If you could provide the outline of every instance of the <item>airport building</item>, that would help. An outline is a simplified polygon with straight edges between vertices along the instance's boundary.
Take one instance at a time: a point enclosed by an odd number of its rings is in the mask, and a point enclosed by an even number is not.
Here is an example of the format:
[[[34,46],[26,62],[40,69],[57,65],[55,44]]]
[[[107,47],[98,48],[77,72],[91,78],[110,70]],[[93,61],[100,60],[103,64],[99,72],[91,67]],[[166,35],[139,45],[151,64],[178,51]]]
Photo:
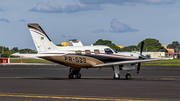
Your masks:
[[[121,45],[122,46],[117,46],[122,49],[123,48],[125,47]]]
[[[151,59],[152,58],[178,58],[180,54],[179,52],[176,52],[176,54],[174,49],[169,49],[168,50],[167,45],[161,45],[166,49],[167,49],[168,52],[142,52],[142,55],[146,56],[149,55]],[[123,48],[125,47],[121,45],[122,46],[118,46],[118,47]],[[141,52],[135,51],[132,52],[140,53]]]
[[[171,58],[179,58],[180,53],[179,52],[175,52],[175,50],[173,49],[168,49],[166,45],[161,45],[169,51],[166,53],[165,52],[166,57]]]
[[[147,56],[149,55],[151,59],[152,58],[165,58],[166,57],[165,52],[142,52],[142,55]],[[140,52],[136,52],[139,53],[140,55]]]
[[[69,46],[69,42],[61,42],[61,45],[64,46]]]

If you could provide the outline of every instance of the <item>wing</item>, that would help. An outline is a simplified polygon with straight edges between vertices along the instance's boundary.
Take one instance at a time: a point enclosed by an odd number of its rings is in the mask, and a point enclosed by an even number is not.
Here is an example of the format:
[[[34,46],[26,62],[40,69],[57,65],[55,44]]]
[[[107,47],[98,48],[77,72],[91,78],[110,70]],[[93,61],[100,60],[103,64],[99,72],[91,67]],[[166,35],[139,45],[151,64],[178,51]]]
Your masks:
[[[145,62],[155,61],[164,60],[169,60],[166,58],[162,59],[153,59],[139,60],[134,60],[126,61],[114,62],[102,64],[94,66],[95,67],[107,67],[117,65],[122,65],[129,64],[133,64]]]

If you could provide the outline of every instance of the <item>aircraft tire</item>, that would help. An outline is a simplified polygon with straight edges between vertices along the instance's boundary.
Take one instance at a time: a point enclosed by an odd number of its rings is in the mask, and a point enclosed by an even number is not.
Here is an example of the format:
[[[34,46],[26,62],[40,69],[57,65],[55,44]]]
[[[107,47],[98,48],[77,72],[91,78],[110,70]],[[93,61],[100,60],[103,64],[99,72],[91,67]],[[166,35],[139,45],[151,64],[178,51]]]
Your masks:
[[[75,77],[76,79],[80,79],[81,77],[81,73],[78,73]]]
[[[74,78],[73,75],[70,74],[69,77],[69,79],[73,79]]]
[[[126,77],[127,80],[131,79],[131,74],[127,73],[125,77]]]

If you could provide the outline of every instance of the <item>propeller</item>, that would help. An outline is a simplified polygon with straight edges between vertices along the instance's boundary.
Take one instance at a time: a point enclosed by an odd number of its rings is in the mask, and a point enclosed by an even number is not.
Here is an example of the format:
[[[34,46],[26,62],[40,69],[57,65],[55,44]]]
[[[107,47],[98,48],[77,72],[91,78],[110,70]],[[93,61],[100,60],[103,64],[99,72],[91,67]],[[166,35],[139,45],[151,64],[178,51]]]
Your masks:
[[[144,45],[144,41],[143,42],[142,40],[140,49],[140,53],[141,57],[140,55],[139,59],[142,59],[142,53]],[[142,63],[138,63],[137,70],[137,75],[139,73],[141,64]]]

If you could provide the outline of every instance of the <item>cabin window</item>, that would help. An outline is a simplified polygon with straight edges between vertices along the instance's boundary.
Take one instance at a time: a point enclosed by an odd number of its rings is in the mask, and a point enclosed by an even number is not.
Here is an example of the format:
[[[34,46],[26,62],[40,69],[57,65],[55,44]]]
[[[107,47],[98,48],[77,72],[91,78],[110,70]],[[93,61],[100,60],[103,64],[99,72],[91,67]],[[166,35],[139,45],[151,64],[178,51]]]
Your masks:
[[[80,51],[75,51],[77,55],[81,55],[81,51],[79,50]]]
[[[109,48],[107,48],[103,50],[106,52],[104,53],[109,54],[113,54],[113,51]]]
[[[95,50],[94,51],[95,54],[100,54],[99,50],[97,49]]]
[[[91,55],[91,51],[89,50],[85,50],[85,53],[89,55],[90,53]]]

